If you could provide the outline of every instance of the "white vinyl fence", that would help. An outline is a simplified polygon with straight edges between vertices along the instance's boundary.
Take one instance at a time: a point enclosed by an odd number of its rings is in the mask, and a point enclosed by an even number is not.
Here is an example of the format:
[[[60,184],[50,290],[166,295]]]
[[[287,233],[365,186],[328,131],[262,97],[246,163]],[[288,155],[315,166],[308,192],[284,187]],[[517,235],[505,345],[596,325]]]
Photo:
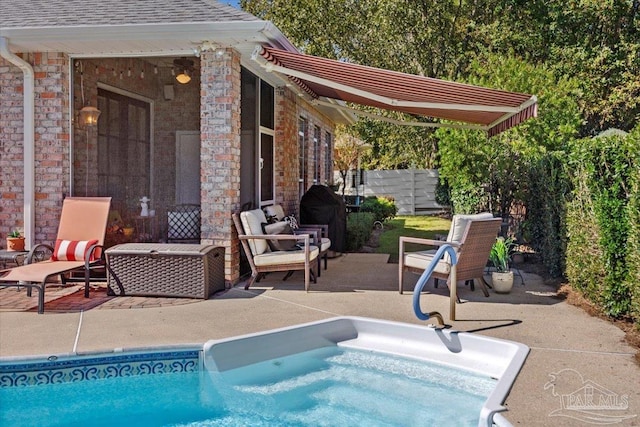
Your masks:
[[[351,171],[347,177],[347,184],[344,195],[389,196],[394,198],[397,206],[399,215],[416,215],[440,212],[445,208],[435,201],[435,193],[438,180],[438,171],[434,169],[407,169],[405,170],[384,170],[364,171],[364,181],[362,185],[359,177],[355,178],[356,187],[352,186],[354,182]],[[333,181],[340,186],[337,194],[342,194],[342,181],[340,174],[336,172]]]

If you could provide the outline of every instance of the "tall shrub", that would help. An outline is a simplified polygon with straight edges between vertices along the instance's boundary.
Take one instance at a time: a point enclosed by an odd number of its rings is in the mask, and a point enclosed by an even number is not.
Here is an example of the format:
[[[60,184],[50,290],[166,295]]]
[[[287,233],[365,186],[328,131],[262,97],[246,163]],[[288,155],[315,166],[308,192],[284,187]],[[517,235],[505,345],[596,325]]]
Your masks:
[[[574,183],[576,199],[584,200],[582,206],[574,204],[572,209],[583,208],[581,213],[571,212],[574,218],[584,220],[594,218],[593,222],[599,232],[598,239],[595,243],[601,253],[601,262],[604,274],[600,281],[601,267],[592,268],[591,272],[598,282],[593,285],[585,282],[585,270],[579,272],[579,265],[567,270],[573,274],[568,275],[570,283],[577,288],[587,290],[586,295],[597,300],[607,314],[616,317],[633,315],[632,301],[637,292],[635,288],[638,284],[629,278],[639,273],[633,271],[635,254],[630,254],[637,239],[635,235],[634,214],[630,212],[636,202],[637,194],[634,190],[640,164],[640,140],[637,130],[627,137],[616,136],[581,140],[573,146],[571,157],[571,166],[575,173]],[[580,234],[594,232],[586,228],[587,223],[576,225],[574,234],[570,234],[570,239],[585,240]],[[570,261],[578,264],[580,254],[571,252]],[[589,251],[587,246],[582,250]]]

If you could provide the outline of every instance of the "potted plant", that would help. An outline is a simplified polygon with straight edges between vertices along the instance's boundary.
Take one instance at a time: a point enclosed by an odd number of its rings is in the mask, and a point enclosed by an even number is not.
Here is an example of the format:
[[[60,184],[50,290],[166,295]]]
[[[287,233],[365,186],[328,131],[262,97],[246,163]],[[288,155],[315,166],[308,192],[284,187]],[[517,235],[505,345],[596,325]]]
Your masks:
[[[511,291],[513,284],[513,271],[510,271],[509,265],[511,252],[514,245],[513,239],[511,238],[498,237],[492,247],[489,258],[497,271],[492,272],[492,282],[494,291],[498,293],[508,293]]]
[[[25,245],[25,239],[18,230],[14,230],[8,234],[7,239],[7,251],[24,251]]]

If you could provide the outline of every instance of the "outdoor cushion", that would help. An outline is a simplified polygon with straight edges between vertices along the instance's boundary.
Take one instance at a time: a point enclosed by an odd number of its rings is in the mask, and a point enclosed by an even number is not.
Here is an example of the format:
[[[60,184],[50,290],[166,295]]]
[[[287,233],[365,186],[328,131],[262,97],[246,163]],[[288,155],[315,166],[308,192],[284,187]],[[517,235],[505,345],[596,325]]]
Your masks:
[[[305,251],[302,249],[294,251],[287,251],[267,252],[252,258],[256,266],[278,265],[282,265],[300,263],[305,263]],[[309,248],[309,258],[311,262],[319,256],[319,250],[316,246],[310,245]]]
[[[421,251],[419,252],[415,252],[405,253],[404,265],[408,267],[424,270],[428,267],[432,260],[435,253],[429,253],[432,251]],[[445,275],[449,274],[451,268],[450,263],[442,259],[435,265],[434,272],[436,272]]]
[[[325,251],[329,249],[331,245],[331,240],[328,238],[324,238],[324,236],[321,240],[320,250],[324,252]]]
[[[264,212],[260,209],[253,209],[255,210],[245,211],[240,213],[240,217],[244,230],[247,235],[264,235],[261,224],[267,222]],[[265,253],[269,248],[268,244],[266,239],[249,239],[249,245],[251,250],[254,255],[259,255]]]
[[[273,224],[263,223],[262,226],[263,233],[269,235],[293,235],[294,233],[288,222],[283,221],[279,221]],[[270,239],[268,242],[269,246],[272,251],[286,251],[298,249],[297,241],[293,240],[282,240]]]
[[[84,261],[90,248],[94,245],[98,245],[98,240],[76,241],[57,239],[51,259],[54,261]],[[95,257],[91,254],[90,261],[94,261]]]
[[[462,214],[457,214],[453,216],[451,225],[449,233],[447,237],[446,241],[460,243],[467,225],[468,221],[477,220],[492,219],[494,215],[489,212],[484,212],[484,213],[464,215]]]

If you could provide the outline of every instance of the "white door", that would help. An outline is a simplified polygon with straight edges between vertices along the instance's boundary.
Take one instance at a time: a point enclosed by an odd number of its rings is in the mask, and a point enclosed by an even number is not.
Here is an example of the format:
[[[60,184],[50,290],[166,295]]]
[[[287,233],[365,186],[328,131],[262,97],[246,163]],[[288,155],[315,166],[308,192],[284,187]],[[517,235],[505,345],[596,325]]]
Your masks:
[[[196,131],[176,131],[176,204],[200,204],[200,133]]]

